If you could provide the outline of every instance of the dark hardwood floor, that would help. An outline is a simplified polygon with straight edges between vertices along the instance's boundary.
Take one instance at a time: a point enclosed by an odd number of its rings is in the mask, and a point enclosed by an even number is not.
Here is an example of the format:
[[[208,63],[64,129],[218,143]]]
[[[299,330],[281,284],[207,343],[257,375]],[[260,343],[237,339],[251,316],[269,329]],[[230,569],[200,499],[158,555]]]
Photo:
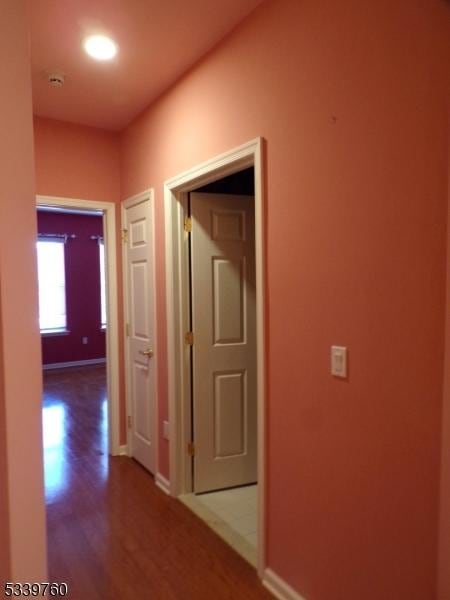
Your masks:
[[[44,376],[44,446],[50,581],[67,582],[69,587],[68,597],[73,600],[138,600],[268,599],[273,597],[261,586],[254,569],[180,502],[167,496],[155,486],[151,475],[132,459],[125,457],[109,457],[107,450],[107,413],[105,371],[103,367],[87,367],[82,369],[47,372]]]

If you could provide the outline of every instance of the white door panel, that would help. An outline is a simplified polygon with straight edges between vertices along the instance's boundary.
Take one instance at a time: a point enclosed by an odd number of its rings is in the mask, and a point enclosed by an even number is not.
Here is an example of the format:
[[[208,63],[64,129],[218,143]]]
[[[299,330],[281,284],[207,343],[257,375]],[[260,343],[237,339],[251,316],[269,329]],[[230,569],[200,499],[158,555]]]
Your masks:
[[[194,336],[193,357],[193,424],[195,448],[194,469],[194,492],[202,492],[256,482],[256,367],[255,292],[254,203],[253,197],[198,193],[190,193],[191,213],[193,224],[191,236],[192,292],[192,316]]]
[[[153,233],[153,214],[150,195],[139,197],[133,204],[128,203],[125,208],[125,228],[127,232],[126,263],[126,277],[128,308],[128,381],[129,405],[131,414],[130,447],[130,454],[151,472],[155,471],[155,451],[154,428],[156,394],[153,352],[155,341],[155,309],[153,284],[154,278]]]

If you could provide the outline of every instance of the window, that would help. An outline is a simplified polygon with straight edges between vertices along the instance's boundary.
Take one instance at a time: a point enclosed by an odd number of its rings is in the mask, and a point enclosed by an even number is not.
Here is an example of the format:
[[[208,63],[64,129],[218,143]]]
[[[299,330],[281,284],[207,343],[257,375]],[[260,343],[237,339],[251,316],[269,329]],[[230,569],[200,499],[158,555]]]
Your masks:
[[[39,315],[40,329],[42,333],[48,333],[62,331],[67,329],[64,251],[65,246],[64,240],[42,239],[37,242],[38,275],[39,289]]]
[[[101,328],[106,329],[107,322],[106,305],[106,284],[105,261],[105,248],[103,240],[99,240],[99,247],[100,269],[100,279],[101,301]]]

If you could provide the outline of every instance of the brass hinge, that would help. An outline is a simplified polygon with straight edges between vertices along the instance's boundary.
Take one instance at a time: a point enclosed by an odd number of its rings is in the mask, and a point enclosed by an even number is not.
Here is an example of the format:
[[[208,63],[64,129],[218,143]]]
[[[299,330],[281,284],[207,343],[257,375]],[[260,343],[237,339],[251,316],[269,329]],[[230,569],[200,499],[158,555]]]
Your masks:
[[[192,232],[192,218],[190,217],[185,217],[184,222],[184,231],[188,233]]]
[[[125,328],[126,337],[130,337],[130,324],[128,323],[126,323]]]
[[[132,425],[132,418],[130,414],[127,418],[127,424],[129,429],[131,429]]]
[[[194,457],[195,455],[195,446],[193,442],[189,442],[188,445],[187,449],[189,457]]]
[[[123,243],[127,243],[128,241],[128,230],[126,229],[122,229],[122,241]]]
[[[188,345],[192,346],[194,342],[194,335],[192,331],[189,331],[185,333],[185,343]]]

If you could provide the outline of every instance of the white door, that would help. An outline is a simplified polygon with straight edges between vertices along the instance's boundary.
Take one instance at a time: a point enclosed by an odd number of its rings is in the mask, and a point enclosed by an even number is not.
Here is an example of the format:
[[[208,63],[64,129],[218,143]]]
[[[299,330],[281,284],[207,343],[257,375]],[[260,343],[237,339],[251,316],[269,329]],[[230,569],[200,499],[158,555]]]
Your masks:
[[[193,357],[193,439],[195,448],[194,465],[194,493],[253,483],[257,480],[256,439],[256,354],[254,197],[199,193],[190,193],[192,225],[191,241]]]
[[[124,224],[126,245],[125,256],[127,307],[127,374],[129,445],[129,453],[151,472],[155,473],[155,407],[156,397],[154,353],[156,334],[154,275],[154,223],[153,198],[151,194],[146,193],[124,202]]]

